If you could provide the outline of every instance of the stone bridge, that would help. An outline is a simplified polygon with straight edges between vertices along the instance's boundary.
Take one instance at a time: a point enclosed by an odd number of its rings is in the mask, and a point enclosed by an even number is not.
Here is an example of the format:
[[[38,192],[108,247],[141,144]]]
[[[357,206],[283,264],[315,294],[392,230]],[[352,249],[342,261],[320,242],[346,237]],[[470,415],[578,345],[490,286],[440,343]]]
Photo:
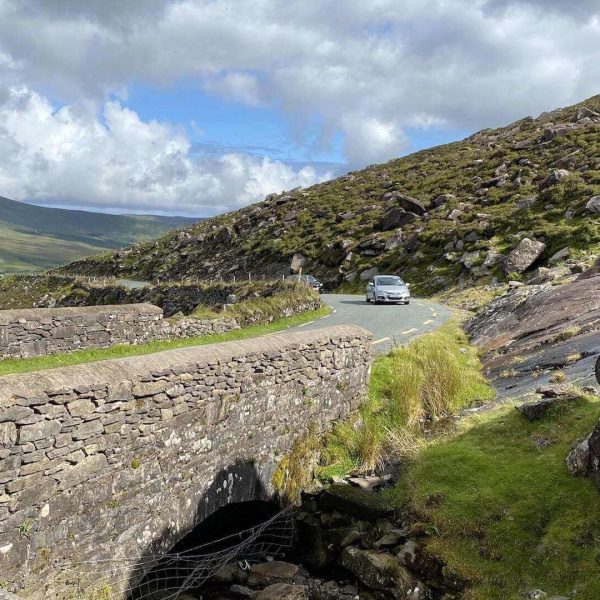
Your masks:
[[[356,326],[342,326],[313,331],[277,335],[10,376],[0,377],[0,583],[23,598],[84,598],[92,586],[109,585],[113,598],[124,598],[124,591],[139,575],[139,560],[168,550],[207,516],[228,503],[273,498],[272,474],[279,459],[312,424],[320,433],[359,405],[366,392],[369,367],[369,334]]]

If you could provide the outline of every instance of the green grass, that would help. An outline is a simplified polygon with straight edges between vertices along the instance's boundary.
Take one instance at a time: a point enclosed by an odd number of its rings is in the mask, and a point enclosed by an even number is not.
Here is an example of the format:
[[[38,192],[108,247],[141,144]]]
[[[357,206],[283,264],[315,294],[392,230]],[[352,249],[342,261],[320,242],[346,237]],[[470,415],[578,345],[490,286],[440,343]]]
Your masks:
[[[352,419],[337,425],[326,439],[323,457],[324,465],[319,472],[320,477],[345,474],[351,471],[370,472],[379,467],[387,457],[399,458],[417,451],[421,443],[421,434],[431,421],[447,416],[476,401],[490,400],[495,395],[481,374],[481,366],[475,349],[470,346],[458,321],[453,319],[435,332],[421,337],[407,346],[395,349],[390,354],[375,361],[372,368],[368,400]]]
[[[84,350],[69,354],[45,356],[28,359],[7,359],[0,362],[0,376],[4,375],[42,370],[131,356],[149,354],[167,350],[250,338],[277,332],[328,315],[331,309],[326,305],[319,309],[292,316],[274,320],[270,323],[249,326],[222,334],[208,335],[190,338],[158,341],[137,345],[118,345],[105,349],[96,349]]]
[[[199,306],[191,315],[198,318],[216,318],[224,316],[234,318],[243,326],[254,324],[258,322],[269,322],[276,319],[287,311],[296,309],[300,307],[316,303],[320,301],[317,293],[307,286],[300,284],[291,284],[284,282],[275,294],[267,297],[250,298],[227,307],[227,309],[220,312],[211,307],[204,305]]]
[[[465,600],[518,600],[526,590],[539,588],[551,595],[563,595],[581,600],[597,600],[600,596],[600,513],[598,509],[598,493],[591,482],[569,476],[564,463],[573,441],[588,435],[600,418],[600,403],[597,398],[583,397],[558,408],[540,422],[530,423],[510,406],[464,420],[456,433],[429,445],[421,451],[397,486],[394,499],[397,505],[409,508],[419,520],[429,523],[434,534],[427,541],[428,550],[443,560],[450,571],[458,574],[469,585]]]

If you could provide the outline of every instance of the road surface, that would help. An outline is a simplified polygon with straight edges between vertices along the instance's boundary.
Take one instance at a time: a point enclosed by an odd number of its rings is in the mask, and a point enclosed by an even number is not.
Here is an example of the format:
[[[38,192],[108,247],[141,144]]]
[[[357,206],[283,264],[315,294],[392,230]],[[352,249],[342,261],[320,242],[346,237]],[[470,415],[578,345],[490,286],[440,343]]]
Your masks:
[[[402,345],[413,338],[436,329],[450,318],[451,314],[449,309],[435,302],[413,298],[410,305],[381,304],[377,305],[365,302],[364,295],[322,294],[323,301],[332,307],[333,311],[329,316],[302,325],[289,330],[314,329],[337,325],[348,324],[359,325],[373,334],[373,350],[377,353],[383,353],[396,346]]]

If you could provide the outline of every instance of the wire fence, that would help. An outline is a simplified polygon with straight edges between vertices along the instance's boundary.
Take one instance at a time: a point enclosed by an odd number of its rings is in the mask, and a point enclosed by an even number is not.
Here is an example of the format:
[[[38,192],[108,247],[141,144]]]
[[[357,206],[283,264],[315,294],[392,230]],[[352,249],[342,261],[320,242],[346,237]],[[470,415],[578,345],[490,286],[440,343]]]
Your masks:
[[[105,584],[115,590],[119,590],[127,600],[176,600],[186,593],[200,588],[226,565],[237,563],[244,568],[267,559],[282,557],[293,546],[295,533],[294,520],[294,506],[282,510],[264,522],[251,528],[197,546],[178,553],[151,554],[138,558],[119,557],[113,560],[103,559],[81,562],[70,562],[58,567],[68,573],[77,573],[85,581],[94,582],[96,588]]]

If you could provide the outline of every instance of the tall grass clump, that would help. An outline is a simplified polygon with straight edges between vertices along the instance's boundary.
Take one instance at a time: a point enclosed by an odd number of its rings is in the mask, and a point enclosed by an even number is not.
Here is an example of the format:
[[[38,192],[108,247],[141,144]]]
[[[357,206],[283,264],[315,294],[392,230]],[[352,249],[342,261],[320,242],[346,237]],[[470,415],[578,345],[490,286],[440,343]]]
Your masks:
[[[493,398],[494,393],[483,377],[477,352],[469,343],[458,322],[452,321],[433,333],[424,336],[405,347],[396,348],[390,354],[375,361],[372,371],[368,400],[350,420],[336,426],[328,438],[323,456],[326,466],[320,474],[338,473],[344,471],[372,472],[382,465],[386,458],[401,458],[415,453],[423,444],[423,433],[431,421],[449,416],[476,401],[486,401]]]

